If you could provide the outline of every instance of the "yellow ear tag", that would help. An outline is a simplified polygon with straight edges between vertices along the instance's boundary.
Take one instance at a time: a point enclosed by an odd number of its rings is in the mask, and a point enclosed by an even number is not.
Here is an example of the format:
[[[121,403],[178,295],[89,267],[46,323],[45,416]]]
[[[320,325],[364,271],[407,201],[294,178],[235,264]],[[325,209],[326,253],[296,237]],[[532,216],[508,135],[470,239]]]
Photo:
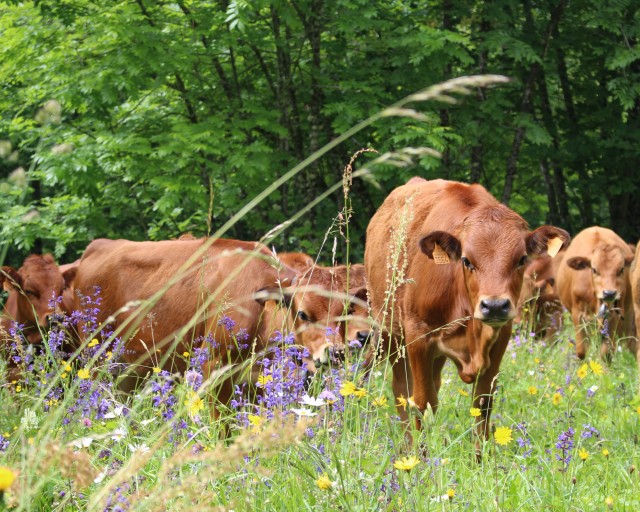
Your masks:
[[[555,237],[547,241],[547,252],[552,258],[556,256],[563,244],[563,242],[560,238],[556,237]]]
[[[432,253],[434,261],[437,265],[442,265],[451,263],[447,254],[436,242]]]

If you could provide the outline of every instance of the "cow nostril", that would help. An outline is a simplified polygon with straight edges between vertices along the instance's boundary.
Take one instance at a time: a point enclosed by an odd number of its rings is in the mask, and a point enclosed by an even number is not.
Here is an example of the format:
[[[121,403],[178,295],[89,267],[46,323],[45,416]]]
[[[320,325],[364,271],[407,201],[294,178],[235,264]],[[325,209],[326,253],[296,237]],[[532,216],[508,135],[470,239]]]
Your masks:
[[[615,290],[603,290],[603,297],[605,300],[609,300],[614,299],[617,295],[617,291]]]
[[[548,282],[551,287],[555,286],[555,280],[554,278],[550,278],[549,277]]]

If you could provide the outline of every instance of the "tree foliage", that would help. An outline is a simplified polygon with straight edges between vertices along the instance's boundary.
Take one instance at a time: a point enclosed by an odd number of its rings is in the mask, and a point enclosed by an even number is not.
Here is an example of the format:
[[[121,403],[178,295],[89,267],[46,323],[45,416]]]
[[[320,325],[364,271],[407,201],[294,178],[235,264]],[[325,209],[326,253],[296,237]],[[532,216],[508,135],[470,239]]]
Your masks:
[[[416,90],[455,76],[484,73],[504,74],[513,80],[506,86],[481,90],[455,105],[433,103],[419,108],[422,115],[389,117],[360,132],[305,169],[232,228],[227,236],[256,240],[341,180],[343,168],[355,151],[368,146],[382,153],[406,146],[434,148],[442,153],[440,160],[425,154],[406,167],[378,166],[374,175],[381,187],[357,180],[352,187],[352,246],[356,257],[361,256],[367,222],[388,190],[414,175],[480,182],[535,225],[548,221],[575,231],[592,223],[610,226],[632,242],[638,237],[640,207],[634,199],[640,180],[635,171],[640,134],[640,16],[637,1],[598,2],[594,0],[490,1],[431,0],[426,2],[362,0],[180,1],[66,0],[62,2],[0,2],[0,192],[0,241],[10,263],[17,264],[29,252],[53,251],[62,261],[76,258],[89,240],[99,236],[162,240],[187,232],[208,235],[290,168],[357,123]],[[339,190],[287,229],[276,241],[280,249],[317,251],[343,205]]]

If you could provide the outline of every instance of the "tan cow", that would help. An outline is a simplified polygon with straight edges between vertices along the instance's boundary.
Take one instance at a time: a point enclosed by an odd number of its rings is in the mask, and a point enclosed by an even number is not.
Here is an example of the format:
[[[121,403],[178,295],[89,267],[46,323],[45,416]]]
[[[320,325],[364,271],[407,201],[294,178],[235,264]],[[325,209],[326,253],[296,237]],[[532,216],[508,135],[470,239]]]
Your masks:
[[[562,313],[563,309],[556,289],[556,279],[558,264],[562,260],[565,250],[552,258],[546,253],[531,259],[525,269],[522,288],[518,304],[518,310],[515,323],[522,323],[539,337],[545,339],[549,339],[560,330],[562,323]]]
[[[618,340],[632,335],[633,307],[629,269],[634,256],[628,245],[612,230],[601,227],[590,227],[577,234],[567,250],[557,276],[557,284],[561,302],[570,311],[575,330],[577,356],[582,360],[586,356],[588,339],[585,332],[592,320],[598,315],[598,328],[602,335],[601,356],[608,359],[615,351]]]
[[[570,241],[568,233],[556,227],[544,226],[530,232],[525,221],[517,214],[499,202],[481,186],[442,180],[427,181],[421,178],[415,178],[392,191],[372,218],[367,230],[365,264],[373,315],[380,325],[393,370],[393,390],[397,398],[411,396],[420,412],[424,413],[428,406],[437,409],[442,367],[448,357],[454,362],[463,381],[474,384],[474,406],[482,410],[476,424],[477,436],[488,436],[488,423],[498,370],[510,338],[525,267],[529,257],[551,250],[556,251]],[[400,405],[397,412],[404,418],[409,416]]]
[[[291,285],[296,275],[294,271],[278,262],[266,248],[257,242],[216,239],[197,239],[150,242],[99,239],[92,242],[83,254],[74,286],[82,295],[91,295],[96,286],[100,288],[102,300],[98,321],[105,322],[109,316],[114,329],[125,338],[124,362],[131,364],[132,378],[120,385],[124,389],[131,389],[135,384],[135,378],[145,375],[151,367],[160,366],[171,371],[185,371],[186,364],[183,358],[173,356],[191,350],[194,341],[210,334],[216,342],[205,370],[208,375],[228,364],[235,365],[247,360],[265,348],[265,342],[257,336],[263,316],[265,302],[275,294],[281,298],[283,288]],[[222,379],[219,398],[224,404],[231,398],[233,379]],[[231,334],[227,328],[232,322],[235,326]],[[77,297],[76,308],[82,308]]]

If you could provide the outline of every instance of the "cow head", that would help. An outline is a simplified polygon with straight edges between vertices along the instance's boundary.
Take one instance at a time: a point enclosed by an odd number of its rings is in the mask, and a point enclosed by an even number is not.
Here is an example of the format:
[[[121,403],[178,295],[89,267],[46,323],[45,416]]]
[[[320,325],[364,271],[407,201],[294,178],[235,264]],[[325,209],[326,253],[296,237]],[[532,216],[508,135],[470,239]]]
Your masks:
[[[50,307],[50,301],[61,296],[65,288],[72,284],[76,271],[76,267],[66,269],[64,273],[61,273],[52,256],[48,255],[31,255],[25,261],[22,267],[18,270],[5,266],[0,270],[0,283],[9,294],[6,310],[6,314],[20,324],[24,325],[24,331],[29,343],[37,343],[41,341],[40,331],[48,328],[50,315],[56,311]]]
[[[628,253],[618,246],[614,245],[598,245],[589,258],[580,256],[569,258],[566,262],[569,267],[575,270],[590,270],[592,284],[598,304],[598,311],[616,306],[626,294],[630,292],[627,288],[629,284],[629,269],[633,259],[633,255]]]
[[[348,270],[346,266],[328,267],[315,267],[306,272],[299,280],[292,302],[292,311],[297,342],[308,350],[310,360],[305,362],[307,367],[313,373],[318,365],[323,365],[332,361],[339,362],[344,358],[345,342],[352,341],[349,336],[353,336],[361,344],[369,338],[370,325],[362,321],[356,309],[360,312],[365,311],[366,317],[366,288],[364,284],[364,267],[360,265],[353,265]]]
[[[548,302],[558,299],[555,289],[555,275],[551,257],[546,253],[532,259],[526,267],[524,274],[524,278],[522,291],[521,295],[525,301],[537,296],[540,302]]]
[[[501,327],[511,322],[516,314],[516,306],[520,295],[525,267],[530,256],[538,255],[550,250],[556,251],[569,243],[570,237],[566,231],[555,227],[543,226],[531,232],[527,231],[526,223],[519,215],[501,204],[472,210],[455,233],[436,231],[427,234],[419,241],[422,252],[439,263],[450,265],[459,265],[459,269],[451,278],[462,276],[466,293],[466,301],[473,320],[468,339],[471,364],[460,377],[470,379],[476,371],[481,373],[490,365],[489,352]]]

